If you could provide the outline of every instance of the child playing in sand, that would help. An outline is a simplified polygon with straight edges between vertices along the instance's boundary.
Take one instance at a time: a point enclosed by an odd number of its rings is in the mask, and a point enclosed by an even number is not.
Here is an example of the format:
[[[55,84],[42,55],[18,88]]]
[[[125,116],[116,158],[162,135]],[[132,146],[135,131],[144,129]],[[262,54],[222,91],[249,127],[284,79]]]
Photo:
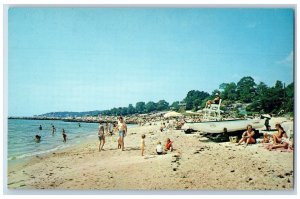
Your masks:
[[[140,137],[142,138],[141,141],[141,152],[142,156],[144,156],[145,144],[145,138],[146,136],[144,134]]]
[[[165,151],[166,151],[170,150],[172,153],[173,149],[173,144],[172,146],[173,143],[168,137],[165,145]]]
[[[162,155],[163,153],[163,148],[160,141],[157,143],[156,149],[156,153],[159,155]]]
[[[262,141],[260,142],[263,143],[269,143],[270,142],[270,138],[268,134],[269,133],[264,133],[264,136]]]
[[[160,129],[161,133],[162,132],[164,131],[166,127],[165,123],[162,123]]]

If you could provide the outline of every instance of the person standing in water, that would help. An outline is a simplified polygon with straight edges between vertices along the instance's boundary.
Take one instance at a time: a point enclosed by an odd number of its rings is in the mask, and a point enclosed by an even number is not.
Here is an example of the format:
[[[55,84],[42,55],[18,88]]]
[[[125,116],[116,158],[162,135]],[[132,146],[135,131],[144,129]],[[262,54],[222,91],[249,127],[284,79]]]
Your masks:
[[[119,120],[118,123],[117,127],[119,132],[119,141],[120,141],[119,143],[121,146],[122,151],[124,151],[124,137],[126,136],[127,132],[127,126],[123,119],[124,118],[120,116],[118,119]]]
[[[64,129],[62,129],[63,142],[67,143],[66,142],[67,136]]]
[[[35,136],[35,140],[38,144],[40,142],[41,138],[41,136],[37,134]]]
[[[56,129],[54,125],[52,123],[52,133],[53,135],[56,131]]]
[[[42,126],[40,124],[39,129],[40,130],[42,130]]]

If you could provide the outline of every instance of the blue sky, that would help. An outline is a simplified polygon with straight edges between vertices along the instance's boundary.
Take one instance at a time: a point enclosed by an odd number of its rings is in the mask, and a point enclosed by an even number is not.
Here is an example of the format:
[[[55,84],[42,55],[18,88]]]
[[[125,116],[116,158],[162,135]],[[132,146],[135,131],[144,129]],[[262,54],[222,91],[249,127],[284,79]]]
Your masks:
[[[293,9],[253,9],[161,8],[15,8],[10,8],[8,14],[8,116],[28,116],[57,111],[77,111],[102,110],[118,107],[126,106],[130,103],[134,104],[139,101],[157,101],[164,99],[170,103],[183,99],[189,90],[196,90],[205,91],[210,93],[222,83],[237,82],[244,76],[252,76],[258,84],[260,80],[270,86],[274,85],[276,80],[280,80],[288,84],[293,82],[294,14]]]

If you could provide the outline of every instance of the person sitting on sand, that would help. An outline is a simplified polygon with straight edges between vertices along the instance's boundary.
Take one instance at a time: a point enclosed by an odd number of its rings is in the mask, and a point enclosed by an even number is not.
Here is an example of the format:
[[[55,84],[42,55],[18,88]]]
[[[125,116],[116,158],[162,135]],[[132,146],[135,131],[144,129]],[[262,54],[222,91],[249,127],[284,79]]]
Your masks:
[[[172,153],[173,149],[173,144],[172,146],[173,143],[168,137],[165,145],[165,151],[169,151],[169,149]]]
[[[40,142],[41,138],[41,136],[37,134],[36,136],[35,134],[35,140],[38,144]]]
[[[156,148],[156,152],[158,155],[162,155],[163,153],[163,145],[162,147],[160,140],[157,144]]]
[[[164,131],[166,127],[165,123],[162,123],[160,129],[161,133],[162,132]]]
[[[214,94],[217,96],[212,100],[208,100],[206,103],[206,104],[205,108],[210,107],[211,104],[219,104],[220,99],[221,99],[218,93]]]
[[[275,149],[280,148],[293,150],[294,148],[293,140],[291,139],[287,139],[283,138],[281,143],[278,144],[278,143],[270,145],[268,149],[271,151],[273,149]]]
[[[145,144],[145,138],[146,136],[144,134],[140,137],[142,138],[141,141],[141,152],[142,156],[144,156]]]
[[[264,133],[263,140],[262,139],[261,143],[269,143],[270,142],[270,138],[268,133]]]
[[[277,134],[273,134],[273,143],[276,144],[282,144],[284,139],[287,139],[288,138],[286,133],[280,124],[277,123],[275,126],[275,127],[278,131],[278,133]]]
[[[247,125],[247,131],[244,132],[242,136],[242,138],[237,145],[239,145],[244,142],[246,143],[246,147],[248,144],[255,144],[256,142],[255,138],[254,137],[255,133],[254,130],[253,130],[251,125]]]
[[[66,143],[67,136],[64,129],[62,129],[63,141],[64,142]]]
[[[126,136],[127,132],[127,126],[123,119],[124,118],[120,116],[119,119],[117,127],[119,132],[119,137],[122,151],[124,151],[124,137]]]

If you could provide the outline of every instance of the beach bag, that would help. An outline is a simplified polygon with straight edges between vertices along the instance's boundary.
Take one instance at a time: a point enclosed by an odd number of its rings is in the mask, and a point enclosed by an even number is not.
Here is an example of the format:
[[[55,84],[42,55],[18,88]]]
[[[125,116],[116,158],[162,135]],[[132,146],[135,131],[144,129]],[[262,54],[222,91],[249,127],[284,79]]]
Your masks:
[[[259,130],[254,130],[254,134],[253,138],[256,139],[258,139],[260,137]]]

